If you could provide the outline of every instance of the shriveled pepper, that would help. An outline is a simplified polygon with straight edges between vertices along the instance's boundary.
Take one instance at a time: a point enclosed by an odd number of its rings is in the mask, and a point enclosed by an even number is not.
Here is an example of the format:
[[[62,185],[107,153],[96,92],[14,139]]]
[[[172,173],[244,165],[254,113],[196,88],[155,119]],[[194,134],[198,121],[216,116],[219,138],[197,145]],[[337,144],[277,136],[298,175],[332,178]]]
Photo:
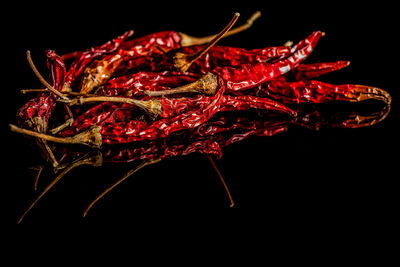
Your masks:
[[[391,104],[391,97],[389,93],[384,90],[379,88],[362,85],[342,84],[344,85],[335,85],[314,80],[308,80],[291,82],[278,80],[270,83],[265,87],[263,87],[262,91],[272,98],[285,104],[304,103],[322,103],[330,101],[342,101],[357,102],[372,99],[382,101],[387,104]]]

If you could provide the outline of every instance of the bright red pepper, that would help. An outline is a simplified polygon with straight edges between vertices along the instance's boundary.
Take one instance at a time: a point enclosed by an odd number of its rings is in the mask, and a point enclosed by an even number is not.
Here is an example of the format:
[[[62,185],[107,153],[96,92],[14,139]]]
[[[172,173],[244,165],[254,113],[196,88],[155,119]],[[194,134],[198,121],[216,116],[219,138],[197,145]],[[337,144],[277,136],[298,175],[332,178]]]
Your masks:
[[[369,99],[374,99],[382,101],[388,104],[391,104],[391,97],[389,93],[379,88],[361,85],[350,85],[352,84],[335,85],[314,80],[310,80],[291,82],[278,80],[270,83],[265,87],[263,87],[262,91],[272,98],[285,104],[304,103],[321,103],[331,101],[344,101],[357,102]]]

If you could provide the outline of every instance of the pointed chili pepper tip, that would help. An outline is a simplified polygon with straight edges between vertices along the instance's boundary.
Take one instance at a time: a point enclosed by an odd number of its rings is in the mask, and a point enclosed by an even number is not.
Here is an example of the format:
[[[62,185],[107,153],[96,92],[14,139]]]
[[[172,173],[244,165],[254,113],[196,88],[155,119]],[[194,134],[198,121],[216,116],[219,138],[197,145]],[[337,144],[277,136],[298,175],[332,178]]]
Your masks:
[[[132,29],[128,31],[128,37],[132,36],[134,33],[134,29],[133,31]]]
[[[320,30],[321,34],[321,37],[325,36],[327,34],[325,32],[321,31]]]

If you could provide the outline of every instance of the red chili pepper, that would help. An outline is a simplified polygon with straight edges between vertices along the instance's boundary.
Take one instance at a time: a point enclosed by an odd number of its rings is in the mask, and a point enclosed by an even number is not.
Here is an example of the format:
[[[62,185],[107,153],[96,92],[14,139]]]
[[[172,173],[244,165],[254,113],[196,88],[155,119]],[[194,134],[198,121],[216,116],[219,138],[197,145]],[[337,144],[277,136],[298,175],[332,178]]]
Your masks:
[[[307,80],[315,78],[327,73],[339,70],[349,66],[350,62],[351,61],[338,61],[334,62],[325,62],[317,63],[301,64],[294,70],[292,75],[292,79],[298,81],[303,80]]]
[[[388,104],[391,104],[391,97],[389,93],[379,88],[360,85],[342,84],[344,85],[335,85],[314,80],[290,82],[278,80],[270,83],[262,89],[264,93],[276,100],[286,104],[303,103],[321,103],[331,101],[344,101],[357,102],[369,99],[374,99],[382,101]]]

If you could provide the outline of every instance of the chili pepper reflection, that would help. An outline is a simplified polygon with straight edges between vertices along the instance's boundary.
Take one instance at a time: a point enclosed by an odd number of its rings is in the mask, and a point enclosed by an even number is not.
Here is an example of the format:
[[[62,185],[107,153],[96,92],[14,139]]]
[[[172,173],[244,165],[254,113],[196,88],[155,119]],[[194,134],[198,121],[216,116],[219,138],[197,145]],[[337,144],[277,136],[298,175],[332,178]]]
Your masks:
[[[133,143],[123,146],[110,146],[104,147],[100,150],[94,150],[88,153],[81,151],[72,150],[71,147],[59,147],[56,152],[60,159],[60,164],[55,170],[58,175],[29,207],[19,220],[20,223],[24,217],[45,194],[51,188],[72,169],[82,165],[90,165],[98,167],[107,164],[141,162],[138,166],[108,188],[94,200],[84,212],[85,217],[95,203],[123,181],[142,168],[168,158],[184,156],[194,153],[200,153],[208,156],[212,155],[218,158],[222,158],[224,149],[228,146],[244,140],[250,137],[260,137],[273,136],[287,131],[293,124],[313,130],[319,130],[323,128],[358,128],[372,126],[384,120],[390,112],[390,106],[385,106],[381,111],[361,115],[354,111],[350,111],[347,115],[338,116],[330,114],[326,116],[317,109],[305,111],[298,110],[299,116],[295,118],[274,114],[259,111],[253,114],[233,112],[223,112],[219,113],[207,122],[195,128],[178,131],[164,138]],[[233,207],[233,201],[227,188],[226,190]]]

